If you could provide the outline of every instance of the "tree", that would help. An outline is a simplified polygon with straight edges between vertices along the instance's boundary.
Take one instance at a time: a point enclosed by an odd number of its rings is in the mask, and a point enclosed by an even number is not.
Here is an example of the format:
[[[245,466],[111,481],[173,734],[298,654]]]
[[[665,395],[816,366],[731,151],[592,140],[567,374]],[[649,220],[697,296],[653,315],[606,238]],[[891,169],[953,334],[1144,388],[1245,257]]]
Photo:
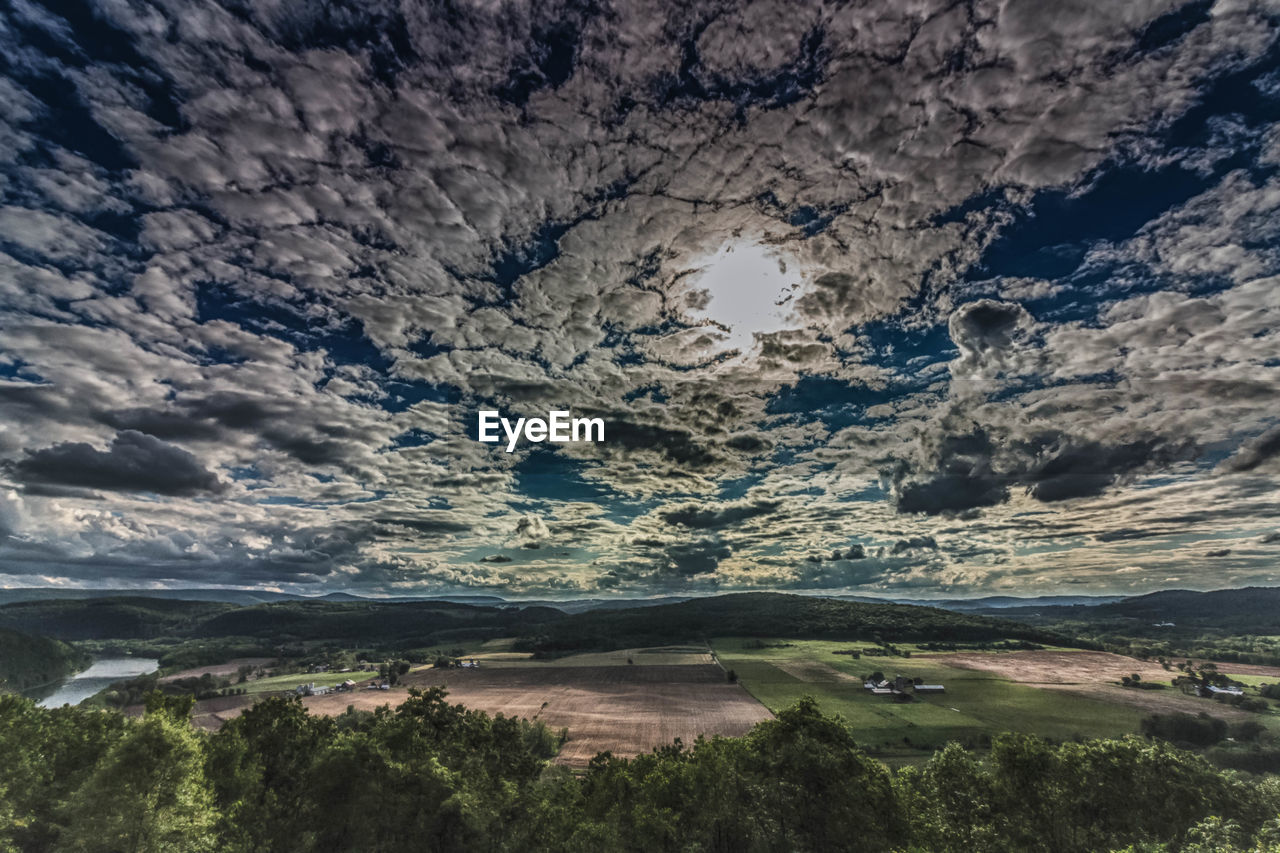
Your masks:
[[[61,838],[66,849],[95,853],[118,853],[197,853],[215,850],[213,800],[204,773],[201,741],[188,723],[163,712],[148,715],[109,751],[85,783],[74,793],[67,806],[67,827]]]

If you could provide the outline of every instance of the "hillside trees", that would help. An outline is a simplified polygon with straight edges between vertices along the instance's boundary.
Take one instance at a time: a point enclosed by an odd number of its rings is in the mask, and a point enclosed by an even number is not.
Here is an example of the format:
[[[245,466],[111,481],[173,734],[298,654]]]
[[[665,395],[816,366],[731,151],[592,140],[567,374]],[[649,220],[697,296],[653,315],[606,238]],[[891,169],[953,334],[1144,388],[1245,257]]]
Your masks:
[[[265,699],[211,735],[190,728],[188,702],[154,694],[142,720],[90,708],[39,709],[28,700],[0,696],[0,851],[343,851],[717,851],[988,851],[992,853],[1075,853],[1079,851],[1268,850],[1280,811],[1280,780],[1248,781],[1162,741],[1133,737],[1054,744],[1029,735],[999,735],[985,756],[951,743],[922,765],[891,772],[860,749],[850,728],[806,698],[742,736],[672,744],[633,759],[600,754],[581,775],[546,763],[560,740],[538,723],[476,712],[448,702],[443,688],[414,692],[398,707],[316,718],[296,699]]]
[[[185,717],[172,715],[162,705],[155,709],[110,748],[89,777],[69,798],[60,847],[91,853],[200,853],[217,850],[214,833],[215,814],[211,792],[206,778],[202,742]]]

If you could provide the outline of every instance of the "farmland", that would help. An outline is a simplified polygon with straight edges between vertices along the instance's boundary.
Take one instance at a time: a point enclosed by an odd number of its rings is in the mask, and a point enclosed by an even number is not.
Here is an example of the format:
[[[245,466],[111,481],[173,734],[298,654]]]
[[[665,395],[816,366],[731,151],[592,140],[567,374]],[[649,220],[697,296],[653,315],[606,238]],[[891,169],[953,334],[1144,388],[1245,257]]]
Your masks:
[[[582,653],[547,659],[513,649],[510,638],[468,642],[465,658],[480,664],[474,668],[414,667],[392,690],[358,690],[304,698],[304,705],[313,713],[336,716],[350,707],[367,710],[404,701],[409,687],[446,687],[450,702],[480,710],[542,722],[554,730],[566,729],[569,735],[558,761],[581,768],[599,751],[632,756],[679,739],[689,744],[699,735],[737,735],[809,694],[825,713],[838,713],[849,723],[858,742],[889,764],[919,761],[950,740],[980,747],[1001,731],[1017,731],[1058,739],[1125,735],[1137,732],[1142,718],[1150,713],[1206,713],[1232,723],[1253,719],[1280,731],[1280,714],[1253,714],[1172,689],[1142,690],[1119,686],[1121,676],[1137,673],[1144,681],[1168,683],[1172,674],[1159,665],[1109,653],[1069,649],[934,652],[913,643],[893,647],[893,653],[853,657],[845,652],[870,646],[862,641],[720,639],[706,646],[676,645]],[[327,687],[349,677],[362,682],[374,674],[368,671],[354,674],[287,675],[248,681],[249,695],[207,699],[196,705],[196,722],[214,729],[262,696],[290,691],[303,682]],[[862,676],[877,670],[944,684],[947,692],[902,703],[866,692]],[[1270,674],[1245,676],[1249,683],[1266,681]]]
[[[409,687],[447,687],[449,701],[487,712],[541,721],[553,730],[568,729],[568,738],[557,760],[571,766],[585,766],[598,752],[609,751],[621,756],[640,754],[678,738],[689,744],[699,735],[741,735],[771,714],[739,685],[729,683],[706,649],[667,647],[570,656],[553,662],[529,660],[527,655],[503,651],[501,643],[477,651],[474,656],[482,662],[479,668],[445,668],[419,667],[403,677],[399,686],[385,691],[358,690],[304,698],[303,703],[314,714],[337,715],[351,707],[362,710],[402,703]],[[262,696],[265,689],[285,690],[312,680],[321,685],[323,676],[296,675],[250,682],[258,695],[213,698],[196,704],[195,720],[205,728],[216,728]]]
[[[1113,683],[1133,672],[1168,683],[1170,673],[1155,665],[1116,655],[1076,650],[935,653],[909,644],[897,649],[905,654],[855,658],[837,652],[869,646],[865,643],[798,640],[763,642],[730,637],[713,642],[720,664],[733,671],[749,692],[775,713],[808,693],[816,699],[824,712],[839,714],[848,721],[861,745],[888,760],[921,758],[951,740],[978,746],[1002,731],[1026,732],[1053,738],[1116,736],[1136,732],[1142,717],[1153,712],[1204,712],[1231,722],[1255,718],[1274,729],[1280,727],[1276,712],[1251,714],[1172,690],[1135,690]],[[891,678],[897,673],[945,685],[945,694],[918,697],[914,702],[899,704],[886,697],[870,695],[862,686],[862,676],[878,669]]]

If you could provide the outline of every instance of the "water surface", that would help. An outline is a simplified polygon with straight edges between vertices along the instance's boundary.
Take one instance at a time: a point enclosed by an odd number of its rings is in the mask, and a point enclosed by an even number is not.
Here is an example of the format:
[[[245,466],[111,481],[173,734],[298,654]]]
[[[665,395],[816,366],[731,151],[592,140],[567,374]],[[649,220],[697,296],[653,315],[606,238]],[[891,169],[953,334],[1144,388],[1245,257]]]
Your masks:
[[[98,659],[86,670],[68,677],[57,684],[44,689],[53,691],[37,701],[41,707],[54,708],[65,704],[76,705],[115,682],[154,672],[158,667],[158,660],[148,658],[123,656]]]

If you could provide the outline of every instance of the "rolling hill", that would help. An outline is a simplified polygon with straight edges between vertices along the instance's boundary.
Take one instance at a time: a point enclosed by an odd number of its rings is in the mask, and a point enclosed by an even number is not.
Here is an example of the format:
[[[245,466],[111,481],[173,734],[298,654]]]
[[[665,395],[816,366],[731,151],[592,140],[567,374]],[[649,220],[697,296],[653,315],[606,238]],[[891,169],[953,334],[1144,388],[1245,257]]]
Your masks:
[[[1068,639],[1048,631],[1004,619],[912,605],[877,604],[781,593],[738,593],[641,608],[589,611],[565,616],[543,626],[543,632],[527,644],[539,650],[554,651],[587,648],[612,648],[703,639],[712,636],[729,636],[881,640],[888,642],[934,641],[982,641],[1000,639],[1020,639],[1051,643],[1067,643]]]
[[[18,692],[30,689],[66,676],[87,666],[91,662],[88,654],[65,643],[45,637],[30,635],[0,628],[0,690]]]

